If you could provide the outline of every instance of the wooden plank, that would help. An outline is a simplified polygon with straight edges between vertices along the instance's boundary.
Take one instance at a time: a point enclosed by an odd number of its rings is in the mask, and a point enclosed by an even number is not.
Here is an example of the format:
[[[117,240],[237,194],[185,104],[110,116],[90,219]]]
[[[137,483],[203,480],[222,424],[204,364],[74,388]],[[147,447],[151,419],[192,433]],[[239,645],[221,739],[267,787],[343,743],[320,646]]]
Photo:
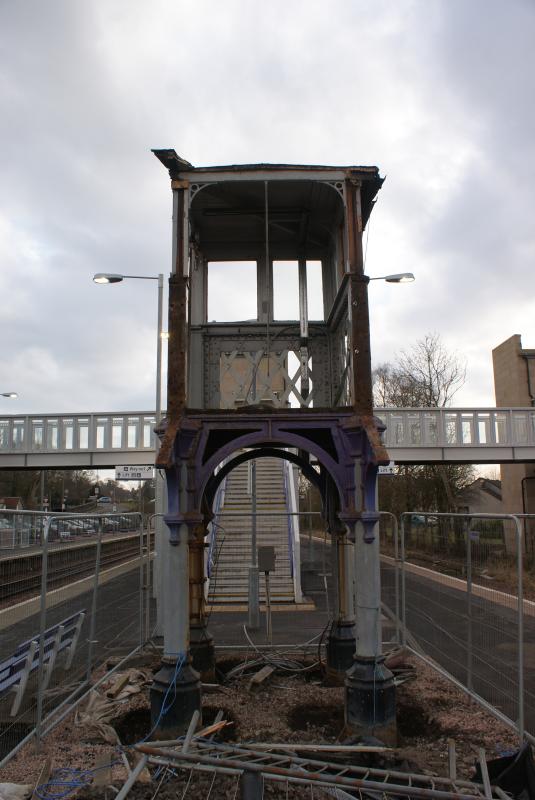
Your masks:
[[[450,779],[454,781],[457,779],[456,754],[455,741],[451,737],[448,741],[448,774]]]
[[[251,679],[248,686],[249,691],[253,691],[259,687],[266,679],[272,675],[275,670],[275,668],[269,665],[266,665],[257,672]]]
[[[196,738],[208,736],[217,732],[225,727],[234,724],[230,721],[221,720],[223,721],[216,722],[204,728],[196,734]]]

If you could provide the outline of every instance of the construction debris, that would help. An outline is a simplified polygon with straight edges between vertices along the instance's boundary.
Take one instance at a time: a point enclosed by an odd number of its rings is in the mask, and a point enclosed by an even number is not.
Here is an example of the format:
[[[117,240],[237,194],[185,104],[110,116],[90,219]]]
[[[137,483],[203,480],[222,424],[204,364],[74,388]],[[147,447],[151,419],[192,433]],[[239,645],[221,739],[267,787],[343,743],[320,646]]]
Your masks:
[[[78,709],[75,715],[75,725],[83,728],[86,736],[112,744],[120,744],[117,733],[111,723],[117,716],[118,706],[125,703],[133,695],[140,693],[143,688],[151,683],[148,674],[141,670],[133,669],[117,676],[102,685],[102,693],[97,690],[91,692],[85,709]]]
[[[33,789],[33,785],[28,784],[0,783],[0,800],[25,800],[31,796]]]
[[[275,670],[275,667],[268,665],[266,665],[257,672],[250,680],[248,685],[248,689],[250,692],[254,691],[259,688],[259,686],[273,674]]]
[[[283,752],[283,748],[277,749],[275,744],[269,752],[256,750],[254,745],[234,745],[206,742],[194,737],[186,753],[183,749],[158,747],[146,744],[136,745],[135,749],[145,757],[148,763],[166,768],[179,767],[222,774],[261,774],[265,781],[278,781],[282,779],[290,783],[345,789],[363,792],[379,792],[382,797],[402,795],[406,797],[433,800],[473,800],[479,798],[502,800],[500,792],[494,792],[490,786],[462,780],[453,781],[448,777],[441,777],[391,770],[385,770],[298,757],[292,753]],[[127,784],[132,785],[132,775],[119,794],[116,800],[122,800]]]

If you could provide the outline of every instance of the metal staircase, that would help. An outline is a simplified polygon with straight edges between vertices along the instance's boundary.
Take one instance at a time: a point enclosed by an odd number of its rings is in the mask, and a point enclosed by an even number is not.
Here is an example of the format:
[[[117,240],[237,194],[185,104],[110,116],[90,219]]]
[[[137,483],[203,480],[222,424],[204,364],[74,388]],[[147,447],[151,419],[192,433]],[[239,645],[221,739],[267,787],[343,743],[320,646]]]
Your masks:
[[[248,573],[252,560],[252,498],[250,493],[249,462],[237,466],[227,477],[223,504],[216,518],[212,533],[214,537],[211,547],[211,562],[208,601],[215,604],[246,603],[248,598]],[[295,556],[292,544],[293,532],[286,516],[282,516],[292,509],[285,474],[286,465],[280,458],[262,458],[256,460],[256,480],[257,546],[271,545],[275,547],[276,565],[275,572],[270,574],[270,590],[272,603],[296,603],[292,562]],[[260,599],[265,601],[265,586],[263,574],[260,578]]]

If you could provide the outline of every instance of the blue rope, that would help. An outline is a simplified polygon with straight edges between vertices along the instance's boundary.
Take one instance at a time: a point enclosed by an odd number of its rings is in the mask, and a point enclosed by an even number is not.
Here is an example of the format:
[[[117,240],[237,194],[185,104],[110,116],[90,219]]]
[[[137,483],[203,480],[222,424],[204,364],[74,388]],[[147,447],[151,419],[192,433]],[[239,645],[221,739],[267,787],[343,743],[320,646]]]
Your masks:
[[[94,773],[123,762],[115,761],[106,765],[86,770],[71,768],[61,768],[54,771],[51,779],[46,783],[36,787],[35,793],[40,800],[60,800],[71,794],[78,789],[86,787],[91,784]]]
[[[164,696],[161,708],[157,719],[153,727],[145,737],[135,744],[141,744],[148,741],[159,725],[162,719],[170,710],[176,698],[176,683],[186,659],[186,653],[178,653],[176,654],[167,654],[170,655],[176,655],[178,656],[172,680],[169,685]],[[174,691],[173,697],[168,704],[168,697],[172,688]]]

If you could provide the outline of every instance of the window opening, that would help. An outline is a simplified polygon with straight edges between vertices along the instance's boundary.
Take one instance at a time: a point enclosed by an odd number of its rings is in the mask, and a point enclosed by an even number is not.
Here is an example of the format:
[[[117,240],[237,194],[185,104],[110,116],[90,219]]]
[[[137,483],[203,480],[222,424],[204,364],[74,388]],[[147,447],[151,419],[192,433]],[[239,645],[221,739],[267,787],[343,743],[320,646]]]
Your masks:
[[[275,321],[288,320],[299,320],[300,316],[299,309],[299,273],[297,260],[274,260],[273,265],[273,302],[274,306],[273,317]],[[307,292],[308,320],[324,320],[322,262],[318,260],[307,260],[306,264],[307,278]]]
[[[324,320],[323,286],[322,269],[322,262],[318,260],[307,261],[307,288],[308,316],[309,320]]]
[[[208,289],[207,318],[208,322],[227,322],[251,320],[257,320],[257,261],[209,261],[208,266]]]
[[[273,316],[275,320],[299,320],[299,290],[298,261],[287,261],[277,260],[273,262],[273,306],[274,304]]]

